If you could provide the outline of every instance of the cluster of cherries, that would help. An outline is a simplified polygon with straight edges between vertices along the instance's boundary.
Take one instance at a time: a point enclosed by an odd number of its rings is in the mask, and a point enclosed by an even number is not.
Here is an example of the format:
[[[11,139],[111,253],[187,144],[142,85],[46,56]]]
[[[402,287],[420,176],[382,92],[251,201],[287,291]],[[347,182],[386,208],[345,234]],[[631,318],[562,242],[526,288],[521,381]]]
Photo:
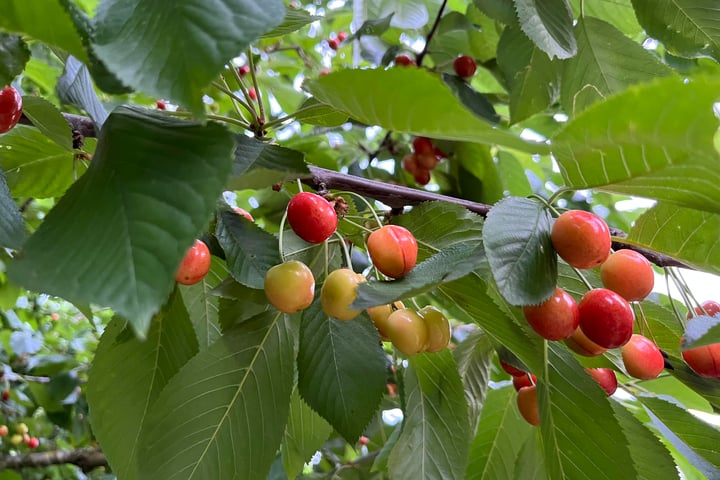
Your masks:
[[[415,137],[412,143],[413,152],[405,156],[402,161],[402,165],[405,170],[414,177],[415,181],[420,185],[425,185],[429,183],[432,170],[446,157],[445,153],[433,144],[432,140],[426,137]]]
[[[327,41],[328,47],[337,52],[342,42],[344,42],[348,35],[343,31],[339,31],[335,36],[331,36]]]
[[[9,437],[10,444],[17,446],[24,444],[31,449],[36,449],[39,445],[39,440],[37,437],[29,435],[29,429],[25,423],[20,423],[15,426],[15,433]],[[3,423],[0,427],[0,438],[7,438],[10,432],[8,426]]]
[[[13,86],[5,86],[0,92],[0,133],[5,133],[15,127],[19,121],[22,115],[22,98],[18,91]]]

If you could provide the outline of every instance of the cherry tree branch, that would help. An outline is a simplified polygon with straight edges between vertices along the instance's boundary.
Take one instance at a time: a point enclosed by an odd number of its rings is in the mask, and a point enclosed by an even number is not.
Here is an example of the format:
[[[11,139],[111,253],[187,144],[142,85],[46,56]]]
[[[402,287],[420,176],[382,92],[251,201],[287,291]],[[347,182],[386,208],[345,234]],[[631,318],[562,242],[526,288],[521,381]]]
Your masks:
[[[57,451],[38,452],[19,455],[0,457],[0,471],[6,469],[20,470],[25,468],[40,467],[46,467],[54,465],[73,464],[81,468],[83,472],[88,472],[98,467],[108,467],[108,463],[106,457],[99,448],[89,447],[70,451],[56,450]]]

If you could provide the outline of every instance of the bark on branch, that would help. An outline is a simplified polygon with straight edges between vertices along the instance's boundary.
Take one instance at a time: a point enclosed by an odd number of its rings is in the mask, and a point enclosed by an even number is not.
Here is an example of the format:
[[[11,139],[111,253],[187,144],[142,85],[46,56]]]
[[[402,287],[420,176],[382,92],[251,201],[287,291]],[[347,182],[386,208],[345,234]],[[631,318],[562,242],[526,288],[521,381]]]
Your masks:
[[[108,467],[107,459],[103,453],[99,448],[88,447],[76,450],[68,451],[59,450],[53,451],[30,453],[21,455],[0,457],[0,471],[7,469],[20,470],[25,468],[40,467],[46,467],[54,465],[73,464],[81,468],[83,472],[88,472],[98,467]]]

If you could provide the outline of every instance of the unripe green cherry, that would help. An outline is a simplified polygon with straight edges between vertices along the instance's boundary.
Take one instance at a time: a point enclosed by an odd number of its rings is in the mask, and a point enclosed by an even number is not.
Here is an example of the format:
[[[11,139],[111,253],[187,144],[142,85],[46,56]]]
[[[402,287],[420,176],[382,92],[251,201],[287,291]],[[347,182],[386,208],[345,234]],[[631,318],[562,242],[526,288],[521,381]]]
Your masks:
[[[426,306],[417,312],[425,321],[428,332],[428,342],[425,348],[425,352],[435,353],[444,349],[449,343],[451,337],[451,333],[449,321],[442,312],[433,306]]]
[[[271,304],[283,313],[295,313],[308,307],[312,303],[314,296],[315,283],[313,273],[304,263],[297,261],[289,261],[270,268],[265,277],[264,287],[266,295]]]
[[[361,311],[349,307],[353,303],[357,296],[356,286],[360,283],[365,282],[365,277],[347,268],[344,268],[335,270],[328,275],[321,289],[320,299],[323,310],[328,316],[341,320],[350,320],[356,317]]]

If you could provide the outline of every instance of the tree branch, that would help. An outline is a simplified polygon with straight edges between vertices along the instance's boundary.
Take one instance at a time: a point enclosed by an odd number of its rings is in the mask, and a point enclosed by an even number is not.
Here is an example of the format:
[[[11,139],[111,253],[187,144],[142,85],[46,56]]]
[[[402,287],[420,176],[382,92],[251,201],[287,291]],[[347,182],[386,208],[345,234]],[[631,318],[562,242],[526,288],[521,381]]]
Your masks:
[[[107,459],[103,453],[99,448],[89,447],[71,451],[53,451],[30,453],[22,455],[0,457],[0,470],[7,469],[20,470],[25,468],[40,467],[46,467],[54,465],[73,464],[81,468],[83,472],[88,472],[98,467],[108,467]]]

